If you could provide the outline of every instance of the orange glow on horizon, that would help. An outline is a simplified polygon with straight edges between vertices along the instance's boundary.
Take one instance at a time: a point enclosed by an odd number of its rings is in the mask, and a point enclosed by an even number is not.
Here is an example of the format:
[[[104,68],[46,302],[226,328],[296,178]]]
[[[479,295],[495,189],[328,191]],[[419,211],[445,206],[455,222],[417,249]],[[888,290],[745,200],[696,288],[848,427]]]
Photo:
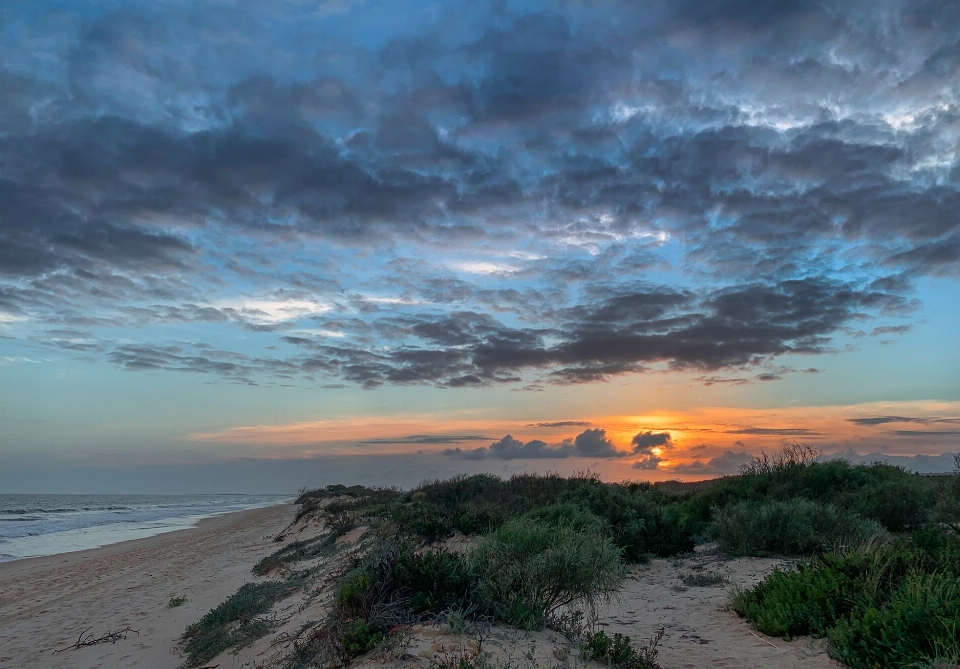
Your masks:
[[[621,478],[704,478],[713,471],[691,472],[689,467],[708,464],[712,458],[745,456],[778,449],[785,443],[804,442],[832,453],[850,448],[863,453],[880,451],[893,455],[922,453],[937,455],[949,451],[952,443],[933,434],[921,439],[897,430],[884,425],[867,426],[850,421],[882,415],[919,417],[925,419],[960,415],[960,402],[892,402],[844,406],[790,407],[767,410],[724,407],[701,408],[685,412],[659,412],[628,415],[577,417],[577,424],[550,426],[533,422],[451,417],[432,414],[344,418],[276,425],[239,426],[216,432],[191,434],[188,439],[195,444],[241,445],[252,448],[258,458],[295,458],[331,456],[440,454],[446,448],[469,450],[484,447],[508,434],[524,442],[537,438],[553,445],[572,439],[585,429],[602,428],[624,457],[600,460],[578,457],[565,459],[570,466],[592,460],[589,465],[602,473]],[[640,432],[669,433],[669,441],[637,455],[632,452],[631,440]],[[633,464],[651,454],[660,460],[657,469],[633,469]],[[558,461],[550,459],[535,462],[540,466]]]

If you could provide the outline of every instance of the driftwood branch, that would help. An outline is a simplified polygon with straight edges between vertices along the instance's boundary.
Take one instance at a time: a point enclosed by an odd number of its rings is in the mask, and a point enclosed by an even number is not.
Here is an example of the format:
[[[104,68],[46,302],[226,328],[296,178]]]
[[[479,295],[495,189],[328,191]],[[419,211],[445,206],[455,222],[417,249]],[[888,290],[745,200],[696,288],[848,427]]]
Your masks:
[[[128,633],[133,632],[139,636],[139,631],[128,627],[115,631],[107,631],[104,635],[97,637],[91,632],[92,626],[81,632],[76,642],[69,646],[53,651],[53,654],[72,649],[78,649],[107,642],[114,643],[119,640],[123,640],[127,638]]]

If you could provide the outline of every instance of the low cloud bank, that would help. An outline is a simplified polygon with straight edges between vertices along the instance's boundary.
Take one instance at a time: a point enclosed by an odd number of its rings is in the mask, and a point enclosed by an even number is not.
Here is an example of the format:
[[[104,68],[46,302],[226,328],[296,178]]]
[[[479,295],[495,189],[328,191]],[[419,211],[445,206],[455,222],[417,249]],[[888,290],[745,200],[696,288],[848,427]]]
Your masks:
[[[633,466],[642,469],[657,469],[661,460],[658,451],[668,448],[672,445],[671,433],[647,431],[636,434],[631,441],[632,450],[619,450],[603,428],[591,428],[585,430],[572,439],[568,438],[557,444],[551,445],[542,440],[534,439],[525,443],[509,434],[485,447],[479,447],[474,449],[450,448],[441,451],[443,455],[458,459],[471,460],[499,459],[504,460],[584,457],[608,459],[617,458],[625,458],[637,455],[645,456]]]

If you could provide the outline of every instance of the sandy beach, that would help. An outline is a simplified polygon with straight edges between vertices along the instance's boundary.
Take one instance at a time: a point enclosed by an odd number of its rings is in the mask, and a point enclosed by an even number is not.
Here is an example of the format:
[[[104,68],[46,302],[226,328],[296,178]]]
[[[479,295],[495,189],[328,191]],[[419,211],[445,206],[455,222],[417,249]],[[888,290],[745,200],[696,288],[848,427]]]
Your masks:
[[[257,560],[276,549],[272,539],[294,517],[296,506],[286,504],[228,514],[203,520],[196,527],[86,551],[0,563],[0,666],[4,669],[54,668],[101,669],[140,667],[151,669],[173,669],[183,661],[175,651],[177,639],[189,625],[251,578],[250,568]],[[72,645],[85,628],[98,635],[129,626],[140,634],[129,634],[126,640],[52,654],[57,649]],[[187,602],[176,608],[166,606],[172,597],[187,597]]]

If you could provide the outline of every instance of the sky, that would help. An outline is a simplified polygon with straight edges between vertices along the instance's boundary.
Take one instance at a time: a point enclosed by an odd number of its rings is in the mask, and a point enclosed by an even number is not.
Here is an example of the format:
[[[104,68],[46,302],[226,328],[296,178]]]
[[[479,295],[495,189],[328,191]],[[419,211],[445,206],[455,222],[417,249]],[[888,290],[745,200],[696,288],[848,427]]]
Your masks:
[[[960,3],[946,1],[803,2],[798,0],[478,2],[393,0],[47,1],[7,3],[0,10],[0,492],[285,492],[337,482],[404,486],[461,472],[595,471],[607,479],[694,480],[735,473],[752,456],[797,442],[858,462],[883,460],[918,471],[949,472],[960,437]]]

